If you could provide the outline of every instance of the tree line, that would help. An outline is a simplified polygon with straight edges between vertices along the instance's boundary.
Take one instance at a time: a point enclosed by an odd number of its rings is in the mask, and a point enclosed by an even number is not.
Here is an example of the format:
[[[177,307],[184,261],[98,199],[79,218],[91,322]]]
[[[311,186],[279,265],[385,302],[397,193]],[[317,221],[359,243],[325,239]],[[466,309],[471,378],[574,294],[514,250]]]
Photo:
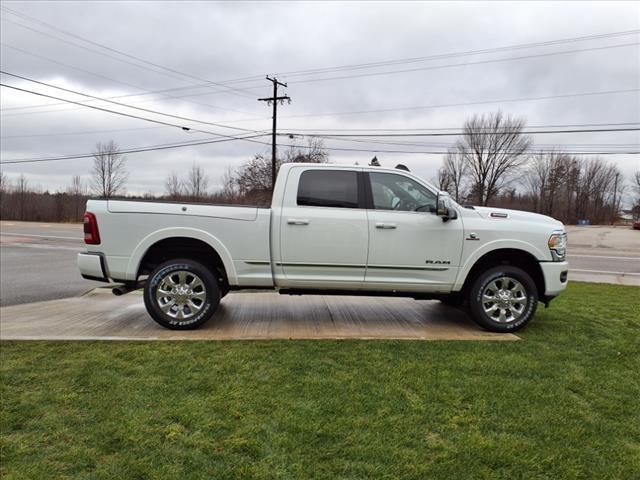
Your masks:
[[[640,171],[628,182],[615,164],[600,157],[586,158],[566,153],[560,150],[536,150],[530,137],[523,132],[526,125],[523,119],[514,118],[497,113],[472,117],[465,122],[462,135],[448,151],[438,172],[437,182],[440,189],[448,191],[458,203],[485,206],[516,208],[546,214],[569,224],[574,224],[581,220],[586,220],[593,224],[613,223],[618,220],[624,195],[629,192],[635,199],[634,215],[640,216]]]
[[[634,215],[640,218],[640,172],[627,182],[616,165],[599,157],[585,158],[569,154],[559,150],[536,150],[532,140],[525,132],[525,120],[497,113],[474,116],[465,121],[461,135],[444,157],[435,182],[441,190],[448,191],[458,203],[519,209],[543,213],[570,224],[586,219],[593,224],[615,222],[619,217],[623,197],[627,192],[634,197]],[[33,188],[24,174],[12,182],[0,171],[0,218],[7,220],[66,222],[81,221],[87,199],[91,196],[106,198],[122,197],[211,203],[269,205],[271,198],[271,157],[257,154],[237,168],[227,170],[222,179],[222,187],[211,192],[211,180],[202,166],[194,163],[183,176],[171,171],[165,179],[163,195],[127,196],[125,188],[128,177],[125,158],[114,141],[96,144],[89,180],[85,182],[77,175],[72,177],[67,188],[54,193]],[[292,147],[281,153],[277,159],[276,167],[289,162],[328,163],[329,157],[320,140],[310,139],[304,148]],[[380,166],[375,156],[370,165]]]

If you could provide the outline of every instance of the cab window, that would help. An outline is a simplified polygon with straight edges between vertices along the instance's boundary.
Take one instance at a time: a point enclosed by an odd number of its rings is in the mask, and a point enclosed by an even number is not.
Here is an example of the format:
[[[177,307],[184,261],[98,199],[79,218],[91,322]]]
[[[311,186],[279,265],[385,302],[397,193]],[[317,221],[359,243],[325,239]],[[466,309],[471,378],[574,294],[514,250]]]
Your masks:
[[[323,170],[307,170],[301,174],[298,187],[297,200],[297,205],[302,206],[335,207],[334,208],[359,208],[358,197],[359,199],[357,172],[353,171],[331,170]]]
[[[415,211],[430,212],[434,213],[436,209],[437,195],[425,187],[406,176],[389,173],[369,173],[374,209],[380,210]]]

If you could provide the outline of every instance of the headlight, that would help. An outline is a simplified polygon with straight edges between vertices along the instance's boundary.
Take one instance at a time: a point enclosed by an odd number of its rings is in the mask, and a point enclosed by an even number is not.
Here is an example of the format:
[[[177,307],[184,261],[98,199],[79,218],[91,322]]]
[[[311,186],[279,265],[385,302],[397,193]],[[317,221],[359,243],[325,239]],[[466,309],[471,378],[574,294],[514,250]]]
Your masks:
[[[552,257],[554,261],[564,261],[566,255],[567,241],[567,236],[565,232],[559,231],[553,233],[549,239],[548,244]]]

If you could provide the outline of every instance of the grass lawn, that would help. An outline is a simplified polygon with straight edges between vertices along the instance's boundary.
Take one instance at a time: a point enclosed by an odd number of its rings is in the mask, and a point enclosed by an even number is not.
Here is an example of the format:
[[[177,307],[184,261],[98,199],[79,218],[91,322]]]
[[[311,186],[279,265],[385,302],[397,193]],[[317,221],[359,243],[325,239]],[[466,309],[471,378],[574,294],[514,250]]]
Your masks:
[[[620,479],[640,478],[640,288],[575,283],[546,310],[542,308],[519,342],[328,341],[124,342],[1,342],[0,476],[3,480],[34,478],[112,479],[271,478],[391,478]]]

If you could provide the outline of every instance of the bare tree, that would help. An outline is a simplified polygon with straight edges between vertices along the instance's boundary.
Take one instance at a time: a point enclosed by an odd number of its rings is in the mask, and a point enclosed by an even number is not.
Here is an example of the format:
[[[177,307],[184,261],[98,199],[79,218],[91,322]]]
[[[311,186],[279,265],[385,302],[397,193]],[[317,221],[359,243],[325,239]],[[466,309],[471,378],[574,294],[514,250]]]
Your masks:
[[[328,163],[328,153],[324,148],[323,139],[309,138],[306,145],[304,147],[292,146],[285,152],[284,160],[279,162],[278,167],[284,163],[289,163],[293,162],[302,163]]]
[[[620,173],[617,167],[599,157],[582,162],[582,168],[576,189],[576,202],[575,209],[577,219],[589,219],[593,223],[601,223],[617,215],[617,206],[612,203],[617,203],[615,196],[619,192],[616,178]]]
[[[172,171],[167,177],[165,181],[165,190],[167,195],[171,200],[176,201],[180,200],[182,196],[183,192],[183,183],[180,179],[177,173]]]
[[[9,179],[7,175],[3,172],[0,171],[0,193],[5,193],[8,191],[9,183]]]
[[[19,212],[19,220],[26,220],[26,215],[25,217],[26,209],[26,205],[29,192],[28,187],[28,180],[24,174],[20,174],[16,186],[15,191],[17,195],[18,200]]]
[[[634,204],[632,208],[632,212],[634,220],[638,220],[640,217],[640,170],[635,172],[632,181],[632,187],[637,195],[634,201]]]
[[[238,188],[234,179],[234,170],[228,166],[222,178],[222,188],[218,195],[220,200],[226,203],[235,203],[239,196]]]
[[[525,123],[523,119],[516,119],[499,112],[487,115],[475,116],[465,122],[463,129],[463,137],[458,140],[450,153],[461,157],[468,170],[468,174],[472,184],[472,193],[480,205],[488,205],[491,200],[508,181],[523,163],[525,155],[531,144],[530,138],[522,133]]]
[[[10,186],[10,182],[8,177],[5,173],[0,171],[0,198],[6,193],[8,193]]]
[[[465,196],[466,180],[469,171],[469,167],[466,158],[453,149],[447,153],[444,159],[442,168],[448,180],[448,188],[445,189],[452,195],[457,203]]]
[[[100,142],[96,144],[96,149],[94,153],[94,162],[92,172],[92,181],[91,183],[94,193],[104,198],[110,198],[116,195],[122,191],[128,176],[126,169],[126,159],[123,155],[119,153],[119,147],[112,141],[107,142],[109,143],[104,144]]]
[[[67,190],[68,195],[71,197],[72,203],[71,207],[73,212],[73,217],[77,220],[79,220],[82,212],[83,204],[85,199],[86,193],[86,189],[79,174],[72,177],[71,184]]]
[[[546,152],[548,153],[541,152],[533,157],[527,170],[524,175],[526,184],[528,184],[534,203],[534,210],[543,214],[554,216],[564,198],[564,191],[567,187],[574,163],[575,159],[566,153],[559,151]]]
[[[439,190],[446,191],[451,193],[451,188],[452,184],[450,175],[446,168],[443,166],[438,169],[437,176],[437,183]]]
[[[232,174],[227,176],[227,181],[230,185],[222,188],[236,192],[237,197],[250,202],[260,204],[268,204],[271,197],[271,158],[258,154],[239,168]],[[328,163],[328,155],[324,148],[321,140],[310,139],[305,147],[292,147],[283,155],[278,158],[276,167],[278,170],[283,163],[297,162],[304,163]]]
[[[188,173],[187,179],[185,183],[185,189],[188,196],[193,200],[203,199],[207,194],[209,179],[204,170],[201,166],[194,163]]]

